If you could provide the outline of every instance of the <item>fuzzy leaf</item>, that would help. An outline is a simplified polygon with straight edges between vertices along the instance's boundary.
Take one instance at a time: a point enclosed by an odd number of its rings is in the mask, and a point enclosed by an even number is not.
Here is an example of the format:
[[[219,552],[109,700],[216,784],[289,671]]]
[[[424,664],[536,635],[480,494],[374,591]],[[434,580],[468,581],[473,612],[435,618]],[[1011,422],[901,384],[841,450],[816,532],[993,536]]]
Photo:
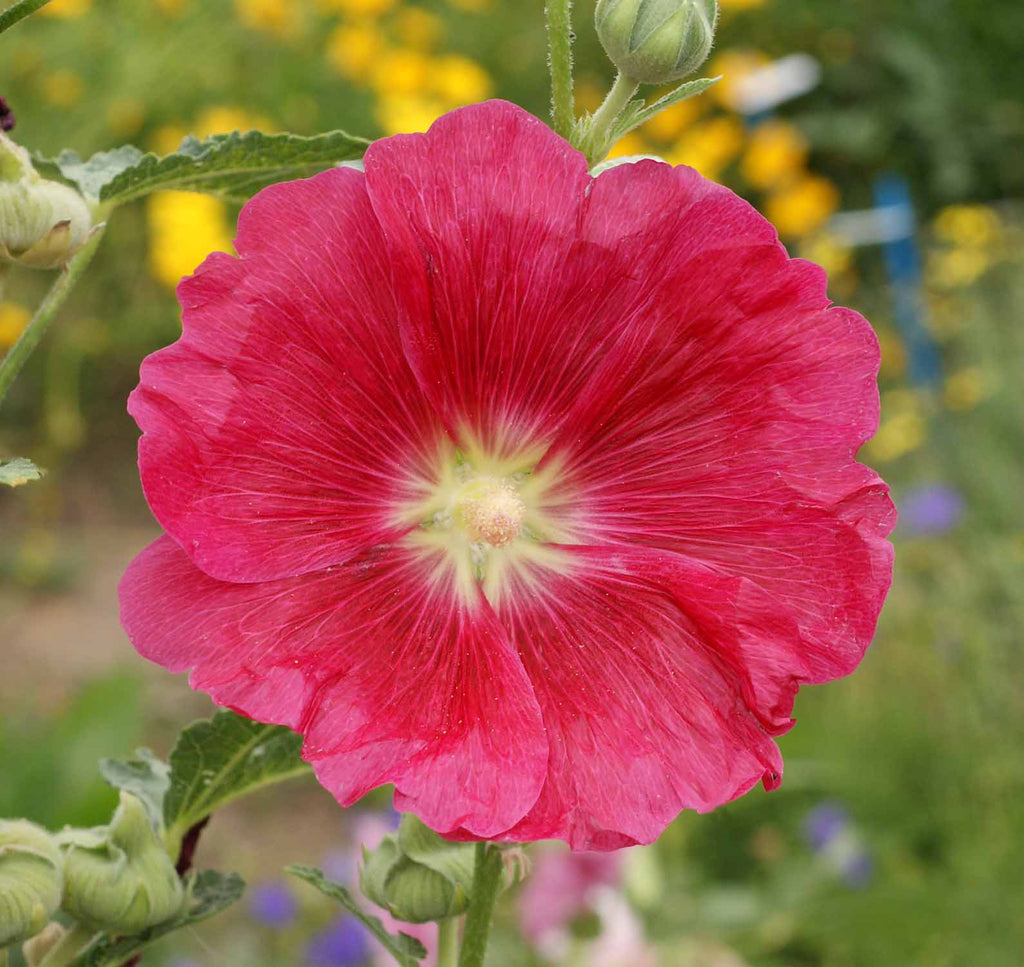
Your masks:
[[[33,157],[33,164],[40,174],[52,178],[59,175],[78,186],[82,193],[94,199],[99,198],[103,188],[121,173],[138,164],[145,156],[142,151],[130,144],[109,151],[99,152],[84,160],[74,150],[65,150],[56,158]]]
[[[33,481],[39,480],[45,472],[36,466],[28,459],[19,457],[4,461],[0,461],[0,484],[12,487],[17,487]]]
[[[75,967],[113,967],[124,964],[131,957],[160,938],[176,930],[193,925],[220,912],[240,899],[244,892],[245,884],[241,876],[234,873],[227,874],[208,870],[197,874],[191,882],[190,902],[185,913],[176,918],[153,927],[135,936],[114,938],[105,938],[74,960]]]
[[[258,723],[227,710],[216,713],[210,720],[199,720],[183,730],[170,756],[170,785],[164,800],[164,818],[170,843],[219,807],[262,786],[307,773],[309,768],[300,758],[302,737],[284,727]]]
[[[163,829],[164,799],[170,784],[170,767],[146,748],[137,749],[135,759],[121,760],[106,758],[100,760],[99,769],[102,776],[112,786],[133,794],[141,800],[155,828]]]
[[[389,933],[378,918],[367,914],[358,906],[347,889],[338,883],[328,880],[320,870],[306,866],[295,865],[285,868],[287,872],[303,880],[313,886],[325,895],[335,900],[362,923],[396,960],[401,967],[417,967],[418,961],[426,957],[427,951],[419,941],[407,934],[401,932],[396,936]]]
[[[153,154],[139,155],[132,164],[110,169],[112,175],[97,189],[100,201],[121,204],[157,190],[187,190],[207,193],[242,203],[265,186],[284,180],[307,176],[342,162],[361,158],[369,142],[340,131],[305,137],[284,133],[270,134],[250,130],[246,133],[217,134],[202,140],[188,136],[175,153],[162,157]]]

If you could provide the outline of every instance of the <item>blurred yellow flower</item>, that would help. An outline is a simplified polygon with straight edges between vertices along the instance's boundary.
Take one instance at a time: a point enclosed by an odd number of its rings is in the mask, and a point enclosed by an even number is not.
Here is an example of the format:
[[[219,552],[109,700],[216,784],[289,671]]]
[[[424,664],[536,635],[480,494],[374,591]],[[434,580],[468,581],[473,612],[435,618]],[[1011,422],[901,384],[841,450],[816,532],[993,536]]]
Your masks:
[[[651,147],[639,133],[635,131],[626,134],[617,142],[609,153],[609,158],[627,157],[654,153]]]
[[[21,305],[10,302],[0,302],[0,348],[6,349],[15,343],[28,323],[31,317],[30,312]]]
[[[766,0],[719,0],[719,6],[725,10],[747,10],[763,6]]]
[[[853,264],[853,254],[852,249],[836,236],[826,233],[820,233],[805,240],[800,249],[800,256],[821,266],[829,276],[837,276],[848,272]]]
[[[89,12],[93,0],[53,0],[50,3],[40,9],[39,13],[44,15],[58,18],[71,19],[78,18]]]
[[[717,180],[723,170],[742,150],[745,135],[743,126],[737,118],[730,116],[719,116],[695,125],[684,134],[673,150],[666,152],[666,160],[673,164],[686,164],[692,166],[708,179]]]
[[[900,338],[894,332],[883,330],[878,332],[881,355],[881,362],[880,375],[885,378],[895,378],[901,376],[906,370],[906,350]]]
[[[354,80],[362,80],[369,72],[375,60],[384,50],[383,38],[380,31],[368,25],[343,25],[335,28],[328,37],[326,48],[326,58],[329,66],[341,75]]]
[[[448,0],[449,4],[458,9],[469,12],[482,12],[490,9],[493,5],[493,0]]]
[[[951,289],[964,288],[973,284],[990,268],[993,260],[985,250],[966,246],[958,246],[951,249],[931,253],[927,262],[926,273],[929,284],[940,289]]]
[[[989,395],[990,389],[984,373],[980,367],[968,367],[953,374],[947,379],[944,389],[944,401],[950,409],[960,411],[972,408],[980,403]]]
[[[980,205],[955,205],[943,209],[933,222],[936,236],[943,241],[955,244],[982,247],[998,242],[1002,235],[1002,222],[997,213],[989,207]]]
[[[864,454],[869,460],[883,462],[894,460],[920,447],[926,438],[926,424],[922,414],[908,410],[883,421],[875,437],[864,446]]]
[[[72,106],[80,100],[84,90],[84,85],[80,76],[69,69],[59,69],[47,75],[42,79],[41,87],[44,98],[51,104],[57,107],[66,108]]]
[[[806,139],[794,125],[782,120],[770,120],[758,125],[751,134],[748,147],[741,162],[740,171],[749,185],[760,190],[770,190],[805,166],[809,149]]]
[[[144,104],[140,99],[131,97],[115,97],[107,106],[105,114],[107,125],[113,133],[123,138],[129,138],[136,134],[142,127],[145,121],[145,109]]]
[[[318,5],[323,12],[330,13],[338,13],[352,18],[367,17],[377,17],[390,11],[398,4],[399,0],[317,0]]]
[[[439,41],[443,33],[443,24],[436,15],[419,7],[403,7],[396,13],[393,26],[396,37],[404,44],[418,50],[429,50]]]
[[[149,240],[149,267],[155,278],[170,287],[175,287],[182,277],[192,273],[211,251],[231,251],[231,233],[225,204],[218,199],[205,195],[186,192],[155,192],[147,201],[147,220]]]
[[[423,54],[410,49],[399,49],[381,52],[372,62],[369,73],[369,85],[380,94],[397,95],[413,94],[422,90],[426,84],[431,65]]]
[[[296,36],[299,28],[296,5],[288,0],[234,0],[235,8],[242,23],[246,26],[272,36],[287,38]]]
[[[191,133],[199,137],[205,137],[215,134],[237,131],[244,132],[251,130],[257,130],[269,132],[274,130],[274,124],[266,117],[259,114],[253,114],[241,107],[230,105],[211,105],[202,110],[190,128]]]
[[[682,132],[702,114],[706,102],[700,97],[688,99],[673,105],[655,116],[642,127],[643,134],[659,142],[669,143],[679,137]]]
[[[190,5],[190,0],[156,0],[157,7],[166,15],[170,17],[179,17]]]
[[[438,101],[417,95],[385,95],[380,98],[375,110],[375,117],[386,134],[424,132],[441,115],[445,112],[445,106]]]
[[[764,214],[775,226],[783,238],[798,238],[816,231],[837,211],[840,203],[839,191],[833,183],[826,178],[806,173],[772,193],[766,200]]]
[[[429,83],[430,89],[451,108],[484,100],[492,94],[492,82],[490,76],[482,66],[469,58],[459,55],[453,54],[440,57],[434,61],[430,68]]]
[[[170,154],[177,150],[182,141],[189,132],[185,125],[177,123],[171,123],[159,126],[149,138],[149,146],[151,150],[160,155]]]
[[[721,80],[711,87],[709,93],[718,103],[731,110],[735,110],[737,106],[737,92],[744,78],[754,71],[770,63],[770,58],[760,51],[741,49],[726,49],[714,56],[702,72],[705,76],[713,77],[721,75]]]

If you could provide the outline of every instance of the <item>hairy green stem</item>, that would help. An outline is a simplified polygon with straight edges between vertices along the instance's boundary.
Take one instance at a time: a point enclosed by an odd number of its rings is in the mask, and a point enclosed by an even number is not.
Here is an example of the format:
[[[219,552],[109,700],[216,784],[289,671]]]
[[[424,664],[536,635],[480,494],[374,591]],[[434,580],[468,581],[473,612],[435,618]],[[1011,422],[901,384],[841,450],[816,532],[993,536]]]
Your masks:
[[[554,130],[566,139],[570,138],[575,118],[573,79],[573,67],[571,15],[572,0],[548,0],[545,7],[549,52],[549,64],[552,86],[552,117]]]
[[[485,842],[476,843],[472,898],[467,915],[458,967],[482,967],[484,960],[496,900],[500,891],[504,869],[503,859],[499,849]]]
[[[458,938],[459,918],[454,916],[438,921],[437,967],[457,967],[458,959]]]
[[[19,0],[0,13],[0,34],[5,31],[21,20],[48,3],[51,0]]]
[[[0,406],[12,383],[31,354],[36,348],[67,296],[89,264],[102,238],[103,226],[97,229],[83,246],[60,272],[57,278],[18,340],[0,362]]]
[[[638,82],[620,72],[604,101],[592,116],[586,144],[582,146],[588,156],[588,161],[591,166],[603,160],[612,146],[614,139],[613,133],[615,125],[632,98],[639,88]]]
[[[40,963],[40,967],[68,967],[74,963],[78,957],[92,941],[96,935],[95,931],[77,922],[67,931],[61,939],[47,954]]]

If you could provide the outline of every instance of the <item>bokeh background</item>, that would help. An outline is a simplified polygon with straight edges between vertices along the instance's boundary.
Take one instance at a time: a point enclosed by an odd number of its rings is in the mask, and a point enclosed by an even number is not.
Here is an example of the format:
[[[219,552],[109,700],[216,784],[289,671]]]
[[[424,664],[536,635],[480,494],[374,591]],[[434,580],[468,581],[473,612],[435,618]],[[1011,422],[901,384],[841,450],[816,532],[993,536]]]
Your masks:
[[[796,730],[780,741],[788,766],[784,787],[770,795],[757,791],[709,816],[682,815],[656,846],[602,859],[540,850],[531,887],[503,903],[493,964],[674,965],[805,967],[1018,965],[1024,962],[1024,126],[1024,10],[1018,0],[722,0],[721,30],[708,72],[726,76],[710,93],[667,112],[624,141],[620,154],[653,153],[693,166],[746,196],[774,221],[791,250],[826,265],[834,298],[868,314],[883,344],[881,430],[862,455],[890,480],[900,509],[895,583],[874,646],[851,679],[801,693]],[[172,287],[212,249],[230,249],[235,210],[204,196],[164,192],[119,212],[99,256],[0,412],[0,456],[27,455],[50,470],[43,482],[0,494],[0,815],[25,815],[51,826],[105,822],[115,799],[95,772],[95,759],[149,744],[165,755],[179,726],[210,709],[203,698],[135,657],[117,623],[115,586],[124,565],[157,532],[140,494],[134,463],[135,428],[123,409],[143,355],[175,339],[180,329]],[[496,95],[545,115],[548,99],[541,0],[56,0],[2,39],[0,89],[20,119],[14,136],[40,153],[73,147],[83,154],[129,142],[159,152],[172,151],[184,135],[254,128],[310,133],[340,127],[368,137],[422,129],[448,108]],[[386,794],[345,813],[311,781],[299,781],[235,806],[216,818],[201,848],[200,863],[242,870],[254,887],[235,914],[181,936],[146,960],[174,965],[370,964],[375,956],[360,928],[279,874],[287,861],[319,863],[351,880],[356,842],[388,826]],[[612,76],[592,31],[590,0],[577,9],[579,103],[595,107]],[[0,307],[0,354],[15,341],[48,279],[16,274]],[[779,76],[763,71],[785,58],[807,90],[777,106],[751,108],[749,95]]]

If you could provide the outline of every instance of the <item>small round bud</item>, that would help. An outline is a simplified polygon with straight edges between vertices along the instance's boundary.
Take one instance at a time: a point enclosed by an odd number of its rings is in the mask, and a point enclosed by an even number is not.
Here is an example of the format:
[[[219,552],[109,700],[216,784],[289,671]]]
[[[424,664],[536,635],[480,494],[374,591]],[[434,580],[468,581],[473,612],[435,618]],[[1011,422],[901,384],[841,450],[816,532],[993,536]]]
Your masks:
[[[60,906],[63,859],[54,840],[46,830],[26,820],[1,821],[0,826],[0,949],[33,937],[45,927]]]
[[[131,935],[171,919],[181,911],[185,901],[185,892],[180,878],[151,824],[142,801],[122,791],[119,806],[109,826],[90,830],[66,830],[59,838],[65,851],[64,908],[73,918],[95,929]]]
[[[399,831],[385,837],[377,849],[371,852],[364,850],[364,863],[360,871],[360,887],[365,896],[401,922],[419,923],[441,920],[466,912],[469,902],[468,887],[472,881],[473,858],[473,844],[453,844],[443,840],[414,816],[406,814],[402,819]]]
[[[87,202],[71,187],[41,178],[32,166],[28,153],[0,132],[0,263],[14,263],[33,268],[49,269],[58,267],[68,260],[87,239],[92,222]]]
[[[665,84],[682,78],[694,72],[706,59],[711,50],[718,10],[717,0],[599,0],[596,10],[596,22],[598,35],[609,57],[622,74],[637,82],[652,84]]]

